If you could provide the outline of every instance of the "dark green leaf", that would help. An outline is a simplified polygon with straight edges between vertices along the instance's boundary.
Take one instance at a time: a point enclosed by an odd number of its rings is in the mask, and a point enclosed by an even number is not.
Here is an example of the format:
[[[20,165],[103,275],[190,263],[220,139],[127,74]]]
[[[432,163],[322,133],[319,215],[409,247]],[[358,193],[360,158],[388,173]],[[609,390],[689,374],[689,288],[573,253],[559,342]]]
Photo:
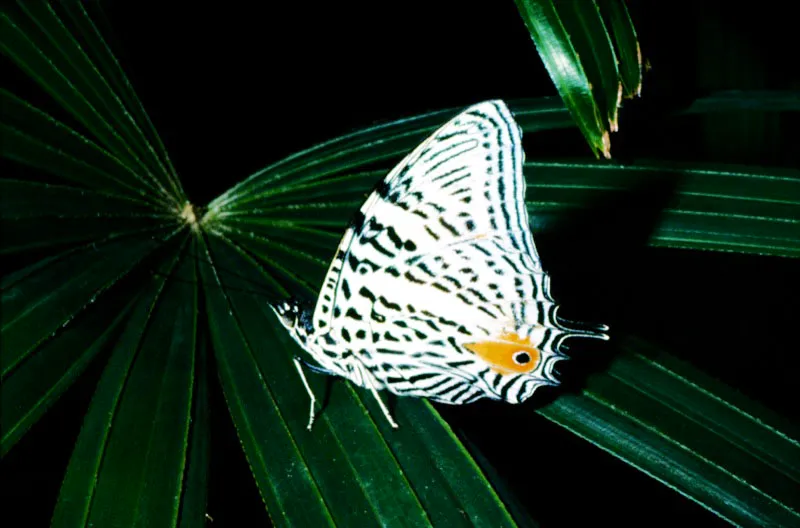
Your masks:
[[[99,308],[95,305],[55,337],[47,342],[28,360],[2,379],[3,383],[0,419],[0,429],[2,433],[2,446],[0,450],[4,456],[28,430],[73,383],[109,341],[129,308],[108,303]]]
[[[29,27],[25,29],[19,25],[30,23],[21,17],[12,21],[10,12],[4,11],[0,17],[0,29],[3,36],[2,44],[4,53],[15,62],[49,92],[63,107],[69,111],[101,141],[103,145],[125,162],[132,170],[147,173],[147,169],[131,151],[124,141],[91,105],[72,83],[53,63],[50,59],[31,39],[37,33]],[[40,40],[45,38],[39,33]]]
[[[147,234],[115,238],[67,253],[43,267],[37,267],[35,272],[23,272],[18,276],[5,276],[1,284],[3,308],[2,333],[2,370],[3,376],[24,358],[34,347],[67,323],[86,305],[93,302],[102,291],[114,283],[160,244],[160,240],[164,233],[153,231]]]
[[[675,360],[634,339],[624,342],[623,349],[627,351],[616,359],[607,372],[593,376],[581,395],[565,394],[540,412],[546,417],[637,468],[734,524],[744,526],[793,526],[800,522],[800,503],[798,499],[800,447],[798,430],[776,419],[771,413],[690,367]]]
[[[167,230],[176,228],[180,225],[174,215],[158,214],[148,205],[138,201],[117,195],[63,186],[11,180],[1,180],[0,185],[0,230],[3,234],[3,245],[0,249],[0,253],[14,253],[33,248],[53,246],[59,247],[65,244],[79,242],[100,241],[113,235],[117,236],[161,228]]]
[[[173,182],[173,187],[184,201],[186,200],[175,170],[172,166],[170,159],[162,142],[125,74],[103,38],[100,32],[86,10],[87,7],[102,10],[102,5],[98,3],[88,5],[67,2],[60,5],[66,12],[75,29],[74,34],[80,39],[82,47],[90,57],[109,85],[115,96],[121,100],[126,110],[131,114],[132,120],[140,130],[148,147],[154,149],[159,159],[159,166],[166,168],[168,175]]]
[[[652,181],[654,186],[661,178],[670,177],[676,185],[674,196],[657,221],[650,243],[660,246],[720,250],[787,256],[800,256],[800,171],[773,168],[769,169],[660,163],[625,166],[590,163],[539,162],[525,164],[529,183],[529,209],[538,228],[546,225],[553,213],[566,207],[575,208],[612,199],[615,194]]]
[[[92,525],[101,526],[113,525],[126,526],[177,521],[179,504],[189,433],[194,372],[196,313],[196,284],[194,259],[184,257],[178,263],[174,276],[172,270],[179,253],[175,252],[161,266],[139,301],[101,379],[68,469],[54,517],[54,526]]]
[[[617,116],[622,94],[622,88],[618,66],[618,60],[602,18],[594,0],[586,0],[579,2],[571,1],[554,3],[569,40],[574,48],[586,74],[593,100],[602,119],[604,119],[603,128],[613,132],[618,129]]]
[[[10,9],[4,15],[10,19],[10,25],[23,28],[27,40],[11,37],[6,52],[24,68],[35,62],[30,58],[38,52],[45,61],[36,71],[44,78],[51,79],[44,87],[80,120],[96,133],[101,130],[106,145],[119,156],[132,162],[142,174],[149,176],[159,189],[176,197],[179,202],[185,201],[177,179],[172,177],[132,116],[75,37],[56,12],[57,6],[44,1],[24,2],[19,1],[19,11]],[[83,29],[88,30],[92,27],[83,9],[73,9],[71,19],[84,21]],[[100,39],[96,32],[87,31],[82,35]],[[28,60],[19,61],[20,53]],[[113,139],[112,143],[107,143],[109,137]],[[100,50],[96,44],[93,49]]]
[[[87,525],[92,499],[96,490],[97,481],[117,407],[132,366],[154,304],[174,261],[164,264],[159,268],[165,273],[155,275],[144,291],[137,295],[130,316],[99,382],[67,470],[53,517],[52,525],[69,527]]]
[[[27,165],[39,168],[71,182],[104,191],[130,195],[141,200],[150,201],[154,200],[142,186],[154,189],[149,181],[144,180],[114,157],[91,141],[53,118],[4,90],[0,90],[0,109],[2,141],[0,145],[0,152],[3,156]]]
[[[642,57],[637,35],[626,5],[625,0],[598,0],[599,9],[607,21],[614,43],[617,57],[620,78],[624,92],[624,96],[629,97],[641,95],[642,77]]]
[[[4,179],[0,181],[0,217],[6,219],[17,219],[51,217],[56,219],[89,217],[90,218],[131,217],[167,219],[167,215],[155,215],[151,205],[139,200],[119,195],[65,186]],[[174,217],[169,217],[174,221]]]
[[[191,437],[189,446],[183,494],[181,501],[180,528],[206,527],[206,508],[208,496],[210,445],[210,423],[208,393],[209,387],[208,350],[209,344],[204,335],[198,343],[195,384],[191,428]]]
[[[685,110],[685,114],[695,114],[740,111],[775,112],[800,112],[800,91],[783,91],[729,90],[717,92],[695,101]]]
[[[581,59],[581,55],[588,58],[592,53],[592,48],[578,49],[571,39],[571,32],[576,30],[566,26],[560,7],[578,3],[565,3],[559,4],[553,0],[516,0],[516,4],[529,31],[547,70],[565,104],[595,154],[602,153],[606,158],[610,157],[610,141],[607,114],[594,98],[592,82],[584,68],[585,59]],[[597,11],[593,0],[577,4],[575,8],[584,12]],[[605,71],[609,65],[597,65],[597,71]],[[606,47],[609,46],[607,34],[605,34]],[[617,68],[615,64],[609,67]]]

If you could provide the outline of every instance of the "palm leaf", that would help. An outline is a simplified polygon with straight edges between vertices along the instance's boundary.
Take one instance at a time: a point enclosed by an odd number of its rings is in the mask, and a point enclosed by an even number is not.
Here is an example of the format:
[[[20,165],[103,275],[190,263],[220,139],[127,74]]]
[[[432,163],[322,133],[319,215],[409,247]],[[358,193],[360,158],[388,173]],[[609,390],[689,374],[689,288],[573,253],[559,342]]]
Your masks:
[[[165,150],[125,76],[82,5],[23,2],[2,11],[2,51],[53,97],[66,112],[60,120],[2,90],[2,154],[14,163],[36,169],[37,181],[3,178],[2,193],[3,253],[19,260],[18,270],[2,278],[2,454],[7,453],[92,362],[103,362],[103,370],[68,467],[53,518],[54,525],[161,524],[196,525],[204,521],[209,471],[208,371],[212,363],[257,486],[274,524],[512,525],[531,521],[510,495],[499,496],[453,431],[425,401],[400,399],[394,410],[402,428],[390,430],[369,394],[341,382],[332,387],[325,411],[311,434],[305,431],[308,404],[290,361],[296,349],[267,310],[265,299],[296,291],[314,294],[347,219],[386,169],[417,144],[452,112],[442,111],[366,129],[297,154],[255,173],[201,209],[188,203]],[[797,521],[796,495],[784,491],[798,481],[796,431],[761,408],[639,340],[631,339],[607,372],[594,376],[580,394],[563,397],[541,410],[545,416],[682,493],[722,517],[744,525]],[[796,257],[800,243],[800,176],[793,170],[668,164],[654,161],[623,165],[541,160],[525,164],[535,232],[547,231],[553,223],[627,194],[633,182],[669,180],[671,193],[648,239],[652,245]],[[569,115],[562,104],[546,98],[511,105],[528,134],[569,126]],[[316,394],[325,394],[324,379],[311,379]],[[696,102],[695,111],[714,109],[713,100]],[[773,100],[778,109],[793,109],[785,96]]]
[[[545,66],[561,97],[595,154],[610,158],[611,154],[610,132],[618,130],[618,112],[623,95],[630,96],[641,94],[641,54],[633,25],[623,0],[584,1],[580,2],[552,0],[516,0],[517,7]]]

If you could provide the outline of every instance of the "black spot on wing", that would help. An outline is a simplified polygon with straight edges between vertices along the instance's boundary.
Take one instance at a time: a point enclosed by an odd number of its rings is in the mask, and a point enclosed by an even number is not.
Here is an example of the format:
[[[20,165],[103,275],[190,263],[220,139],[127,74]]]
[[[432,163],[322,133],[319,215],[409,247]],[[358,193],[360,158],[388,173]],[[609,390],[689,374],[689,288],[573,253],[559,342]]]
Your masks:
[[[491,256],[491,253],[487,250],[479,245],[473,245],[474,248],[488,257]]]
[[[392,310],[397,311],[401,311],[401,308],[399,304],[393,303],[389,301],[384,297],[380,296],[378,300],[385,307]]]
[[[488,299],[479,291],[473,288],[467,288],[467,291],[477,297],[480,301],[484,302],[488,302]]]
[[[479,306],[478,309],[482,311],[494,319],[497,319],[497,316],[488,310],[484,307],[483,306]]]
[[[345,300],[349,300],[351,296],[351,293],[347,279],[343,279],[342,282],[342,290]]]
[[[435,282],[431,285],[435,288],[441,291],[446,293],[450,293],[451,291],[450,289],[441,284],[437,282]]]
[[[440,236],[438,235],[434,232],[426,225],[424,228],[428,235],[432,238],[437,241],[440,240]]]
[[[366,243],[370,244],[375,250],[387,257],[392,258],[396,255],[384,247],[378,242],[376,238],[373,237],[366,240]]]
[[[456,237],[460,236],[460,234],[455,228],[455,227],[450,224],[443,219],[445,218],[439,217],[439,223],[446,229],[454,236]]]
[[[405,278],[411,282],[417,284],[425,284],[425,282],[421,280],[418,279],[408,271],[404,274]]]
[[[502,257],[506,262],[513,270],[516,274],[521,274],[521,272],[514,262],[506,255],[502,255]]]
[[[386,230],[387,235],[392,243],[396,249],[401,249],[403,246],[403,241],[398,235],[396,231],[393,227],[389,226]]]
[[[359,321],[362,320],[362,317],[354,308],[350,307],[345,314],[345,318],[346,317]]]
[[[453,284],[456,288],[461,288],[462,286],[460,282],[461,281],[459,281],[453,277],[446,275],[442,278],[448,281]]]
[[[388,197],[390,188],[389,184],[385,180],[381,180],[381,181],[376,188],[375,191],[381,198],[385,200]]]
[[[359,295],[370,300],[374,302],[376,299],[375,295],[369,290],[365,287],[362,287],[359,291]]]
[[[360,235],[364,225],[365,217],[364,213],[359,210],[355,213],[351,222],[351,226],[353,230],[355,235]]]
[[[420,270],[431,277],[435,278],[436,276],[427,266],[425,263],[419,263],[417,266]]]

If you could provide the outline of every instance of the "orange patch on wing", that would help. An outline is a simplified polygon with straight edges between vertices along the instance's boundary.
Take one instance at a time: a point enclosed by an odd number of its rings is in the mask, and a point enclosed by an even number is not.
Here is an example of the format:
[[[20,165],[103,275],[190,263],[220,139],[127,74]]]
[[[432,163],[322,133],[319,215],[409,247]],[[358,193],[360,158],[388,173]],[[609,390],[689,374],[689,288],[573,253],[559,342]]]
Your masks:
[[[530,342],[530,338],[522,339],[517,333],[503,333],[497,339],[464,344],[464,347],[471,351],[487,362],[494,371],[501,374],[524,373],[533,371],[539,363],[540,353]],[[516,355],[518,360],[528,359],[522,364],[514,359]],[[527,353],[527,358],[523,355],[517,355],[521,352]]]

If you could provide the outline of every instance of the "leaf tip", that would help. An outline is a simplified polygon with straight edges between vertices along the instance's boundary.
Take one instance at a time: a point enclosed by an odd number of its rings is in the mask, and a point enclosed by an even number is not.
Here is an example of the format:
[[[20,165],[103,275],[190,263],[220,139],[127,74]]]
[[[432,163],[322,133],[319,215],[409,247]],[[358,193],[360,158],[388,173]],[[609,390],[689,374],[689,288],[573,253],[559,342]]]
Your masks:
[[[611,159],[611,155],[610,148],[611,148],[610,141],[610,135],[607,130],[603,132],[602,137],[601,142],[602,140],[602,147],[601,151],[605,159]]]

